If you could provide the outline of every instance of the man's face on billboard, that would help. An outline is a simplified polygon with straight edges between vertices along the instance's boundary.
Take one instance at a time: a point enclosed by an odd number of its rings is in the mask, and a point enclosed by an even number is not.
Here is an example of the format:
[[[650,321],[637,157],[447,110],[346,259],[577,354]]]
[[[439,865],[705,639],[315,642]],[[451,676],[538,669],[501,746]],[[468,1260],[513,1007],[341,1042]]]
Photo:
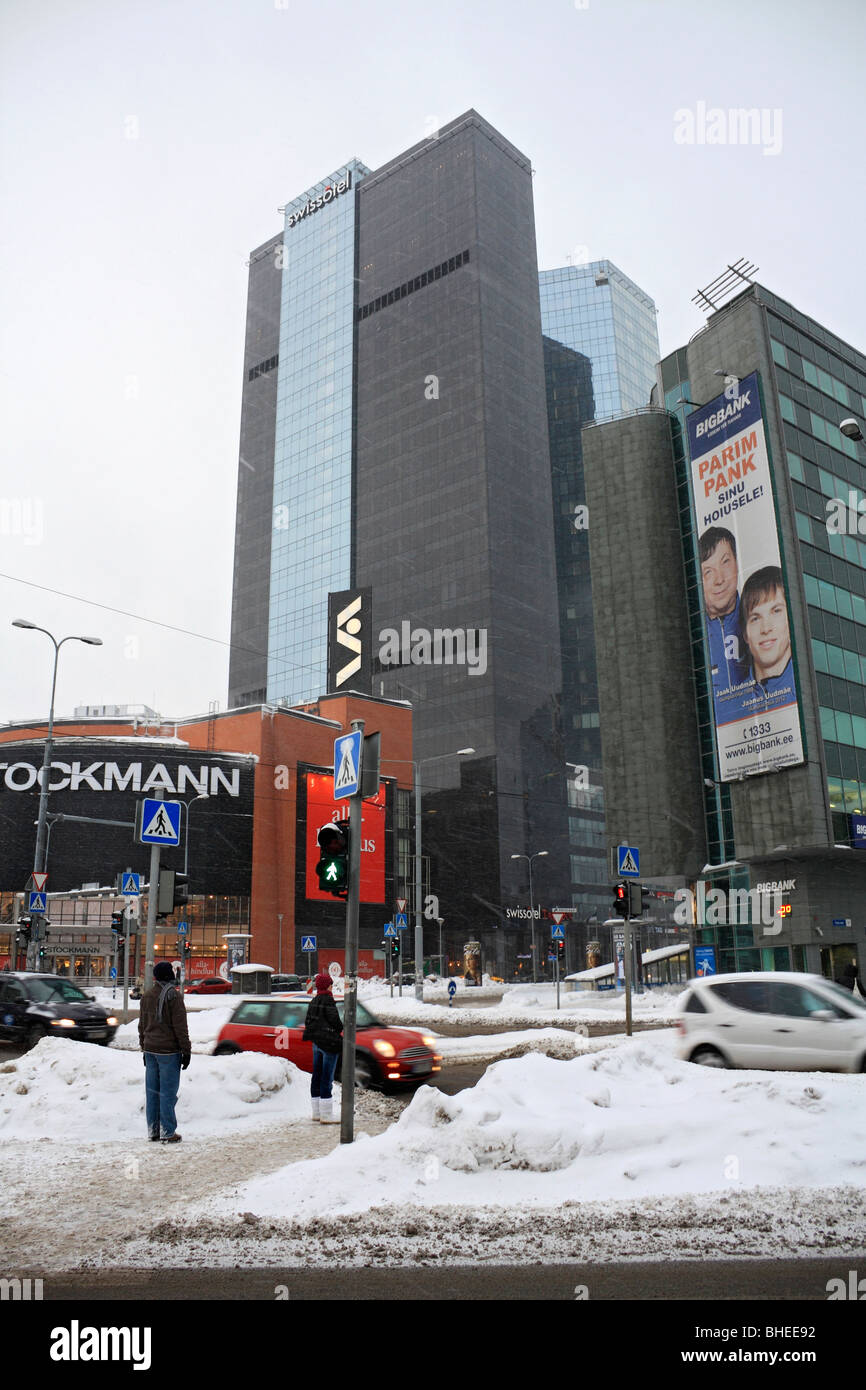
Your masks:
[[[707,613],[710,618],[719,618],[731,613],[736,605],[738,577],[737,561],[730,543],[726,540],[721,540],[702,566],[702,576],[704,600]]]
[[[791,658],[791,647],[787,609],[783,590],[777,587],[769,597],[752,606],[746,622],[745,637],[752,658],[755,677],[760,681],[767,677],[780,675]]]

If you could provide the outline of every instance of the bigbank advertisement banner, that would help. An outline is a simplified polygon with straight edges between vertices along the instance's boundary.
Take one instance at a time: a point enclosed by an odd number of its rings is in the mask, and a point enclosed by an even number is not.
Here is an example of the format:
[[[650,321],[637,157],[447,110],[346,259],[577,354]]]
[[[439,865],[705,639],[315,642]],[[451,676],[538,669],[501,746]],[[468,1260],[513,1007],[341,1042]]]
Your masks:
[[[756,372],[689,416],[687,421],[707,652],[712,681],[719,774],[723,782],[804,762],[786,586],[783,577],[776,511]]]

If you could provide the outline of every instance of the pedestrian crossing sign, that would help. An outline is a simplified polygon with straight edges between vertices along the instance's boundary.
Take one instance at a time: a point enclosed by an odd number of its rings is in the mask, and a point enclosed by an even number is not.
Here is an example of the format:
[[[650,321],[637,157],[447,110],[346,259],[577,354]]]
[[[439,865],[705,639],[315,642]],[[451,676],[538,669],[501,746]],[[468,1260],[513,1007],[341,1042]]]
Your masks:
[[[361,743],[362,735],[360,731],[355,731],[347,735],[342,735],[334,742],[334,799],[341,800],[358,794],[360,775]]]
[[[138,842],[160,845],[177,846],[180,840],[181,803],[158,800],[154,798],[146,798],[137,804],[136,823],[136,838]]]
[[[617,874],[626,877],[640,878],[639,855],[638,847],[620,845],[617,848]]]

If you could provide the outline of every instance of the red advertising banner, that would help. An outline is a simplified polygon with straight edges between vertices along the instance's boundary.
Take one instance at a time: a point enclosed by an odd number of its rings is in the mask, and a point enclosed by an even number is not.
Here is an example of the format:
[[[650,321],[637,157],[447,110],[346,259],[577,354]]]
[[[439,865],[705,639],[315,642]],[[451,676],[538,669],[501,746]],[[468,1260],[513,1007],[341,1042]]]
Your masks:
[[[330,895],[321,891],[315,869],[320,856],[317,835],[322,826],[335,821],[349,819],[349,801],[334,802],[333,776],[328,774],[305,773],[307,810],[306,847],[306,897],[310,900],[325,902],[338,901]],[[377,797],[363,801],[362,810],[361,869],[360,902],[385,904],[385,788],[381,785]]]

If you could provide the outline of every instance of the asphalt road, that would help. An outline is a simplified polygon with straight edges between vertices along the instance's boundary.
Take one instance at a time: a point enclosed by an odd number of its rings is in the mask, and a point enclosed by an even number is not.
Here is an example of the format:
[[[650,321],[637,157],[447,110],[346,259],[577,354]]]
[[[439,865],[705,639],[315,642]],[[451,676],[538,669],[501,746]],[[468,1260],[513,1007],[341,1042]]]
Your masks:
[[[767,1260],[633,1261],[608,1264],[582,1264],[474,1267],[454,1265],[442,1268],[418,1265],[389,1267],[288,1269],[280,1268],[157,1269],[146,1271],[117,1268],[44,1275],[44,1301],[71,1300],[275,1300],[278,1287],[292,1301],[458,1300],[463,1301],[720,1301],[776,1302],[793,1300],[827,1302],[827,1282],[847,1273],[846,1257]],[[717,1325],[725,1320],[719,1313],[712,1319]],[[789,1316],[775,1321],[796,1321]]]

